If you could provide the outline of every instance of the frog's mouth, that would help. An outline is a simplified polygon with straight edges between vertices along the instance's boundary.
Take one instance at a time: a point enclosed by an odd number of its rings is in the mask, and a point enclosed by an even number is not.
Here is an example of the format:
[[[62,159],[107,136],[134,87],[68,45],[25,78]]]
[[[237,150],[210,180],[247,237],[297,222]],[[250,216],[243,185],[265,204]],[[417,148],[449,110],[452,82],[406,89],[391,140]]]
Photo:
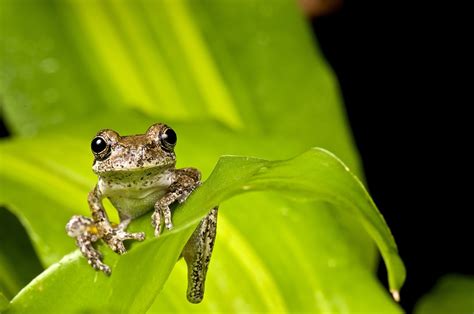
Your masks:
[[[93,172],[98,175],[105,176],[130,172],[131,173],[139,172],[140,173],[147,173],[155,174],[166,170],[175,167],[175,162],[157,163],[156,160],[143,160],[135,164],[130,163],[114,163],[107,160],[101,161],[95,160],[92,167]]]
[[[116,194],[122,198],[133,199],[137,200],[146,198],[151,194],[156,192],[164,187],[168,187],[174,180],[174,172],[171,170],[164,170],[160,171],[122,171],[113,173],[109,172],[105,175],[99,175],[98,185],[102,191],[106,191],[109,196]]]

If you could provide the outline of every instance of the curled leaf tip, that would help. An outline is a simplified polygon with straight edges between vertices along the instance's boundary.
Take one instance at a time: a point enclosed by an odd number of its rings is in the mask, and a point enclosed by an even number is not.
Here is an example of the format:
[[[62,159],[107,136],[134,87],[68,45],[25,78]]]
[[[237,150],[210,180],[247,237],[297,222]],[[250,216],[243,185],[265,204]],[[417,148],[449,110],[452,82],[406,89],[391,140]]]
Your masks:
[[[400,294],[398,290],[390,290],[391,293],[393,298],[396,302],[400,302]]]

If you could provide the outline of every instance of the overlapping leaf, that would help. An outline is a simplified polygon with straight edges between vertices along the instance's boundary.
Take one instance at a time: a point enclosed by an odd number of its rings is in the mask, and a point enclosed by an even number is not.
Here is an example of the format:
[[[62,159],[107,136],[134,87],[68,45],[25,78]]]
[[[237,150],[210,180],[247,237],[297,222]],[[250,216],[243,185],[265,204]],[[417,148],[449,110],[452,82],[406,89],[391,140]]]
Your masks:
[[[45,311],[52,306],[57,310],[62,311],[98,310],[104,308],[120,311],[136,311],[141,312],[146,311],[164,284],[187,240],[199,221],[210,208],[235,195],[250,191],[274,191],[307,202],[324,201],[333,205],[332,210],[339,210],[335,215],[343,216],[350,213],[356,223],[363,224],[376,242],[387,264],[390,286],[394,291],[398,291],[404,279],[404,268],[397,252],[396,246],[385,223],[363,187],[341,162],[332,155],[320,149],[314,149],[290,161],[271,162],[254,158],[238,157],[226,157],[222,158],[209,178],[187,201],[174,215],[175,228],[158,239],[150,239],[146,242],[134,245],[128,254],[121,257],[106,255],[106,261],[113,266],[113,275],[109,278],[100,273],[92,272],[78,252],[68,255],[37,278],[12,301],[11,311],[16,312],[26,310]],[[310,295],[318,285],[321,289],[321,298],[327,298],[325,276],[319,276],[319,282],[311,283],[313,275],[307,274],[309,292],[299,288],[301,296]],[[283,295],[278,298],[275,293],[271,295],[275,298],[270,304],[281,310],[298,310],[299,306]],[[358,262],[350,265],[353,277],[363,279],[369,274]],[[150,237],[149,217],[144,217],[132,226],[132,230],[146,230]],[[344,265],[338,265],[339,260],[334,260],[334,272],[331,280],[340,279],[344,272]],[[303,260],[295,262],[300,266],[311,268],[312,263]],[[311,304],[303,303],[306,310],[314,306],[323,310],[319,303]],[[311,252],[299,257],[313,260]],[[348,302],[347,306],[361,306],[362,303]],[[250,261],[248,267],[263,267]],[[252,259],[252,255],[242,252],[245,259]],[[268,275],[275,277],[273,268]],[[288,215],[297,216],[291,209]],[[85,308],[82,300],[89,300]],[[312,246],[303,245],[307,250]],[[273,289],[278,291],[277,284]],[[66,298],[70,302],[62,302]],[[390,309],[389,302],[385,306]]]

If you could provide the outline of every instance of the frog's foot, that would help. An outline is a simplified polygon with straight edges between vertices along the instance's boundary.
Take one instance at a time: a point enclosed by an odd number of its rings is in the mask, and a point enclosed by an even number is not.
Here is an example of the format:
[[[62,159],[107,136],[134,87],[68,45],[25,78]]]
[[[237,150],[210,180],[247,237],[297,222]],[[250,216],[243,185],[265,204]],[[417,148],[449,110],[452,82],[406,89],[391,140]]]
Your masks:
[[[88,237],[77,237],[77,245],[82,253],[86,258],[89,264],[95,269],[103,272],[107,275],[111,275],[111,270],[109,266],[108,266],[102,262],[102,256],[99,251],[98,251],[93,247],[92,243]]]
[[[145,232],[131,233],[126,232],[123,228],[117,227],[119,228],[111,228],[106,231],[104,235],[103,239],[108,246],[115,252],[119,254],[124,254],[126,251],[123,241],[128,240],[134,240],[143,241],[145,238]]]
[[[157,237],[161,234],[162,228],[162,216],[164,219],[164,224],[166,228],[166,229],[170,230],[173,228],[173,224],[171,218],[171,211],[169,207],[170,206],[165,206],[160,203],[160,200],[155,206],[155,210],[152,216],[152,224],[154,228],[154,233],[155,237]]]
[[[94,269],[99,270],[103,272],[108,275],[110,275],[111,271],[109,267],[102,262],[102,256],[98,250],[93,247],[93,243],[100,239],[99,229],[92,219],[82,216],[73,216],[70,220],[66,226],[66,230],[69,236],[76,238],[76,244],[79,249],[88,262]]]
[[[176,169],[175,175],[176,175],[175,182],[170,185],[169,190],[164,196],[155,203],[155,211],[152,217],[152,224],[155,230],[155,237],[158,237],[161,233],[161,220],[163,217],[165,227],[170,231],[173,227],[173,222],[172,224],[170,205],[175,202],[183,203],[196,187],[200,186],[200,175],[199,171],[193,168]]]

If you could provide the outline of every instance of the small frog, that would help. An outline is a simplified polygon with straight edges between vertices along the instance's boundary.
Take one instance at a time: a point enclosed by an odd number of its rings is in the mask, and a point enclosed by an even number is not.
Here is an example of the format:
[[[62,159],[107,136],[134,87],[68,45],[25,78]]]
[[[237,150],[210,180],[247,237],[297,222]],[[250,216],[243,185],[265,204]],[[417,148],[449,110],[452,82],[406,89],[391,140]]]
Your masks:
[[[101,239],[116,253],[123,254],[127,251],[122,241],[131,239],[141,241],[145,239],[144,232],[132,233],[126,232],[127,225],[134,219],[152,210],[154,211],[151,217],[155,238],[162,233],[162,223],[169,230],[173,228],[170,205],[176,202],[183,203],[193,190],[200,185],[200,172],[194,168],[175,169],[176,158],[174,150],[177,140],[176,133],[165,124],[153,124],[144,135],[120,136],[117,132],[107,129],[99,131],[90,145],[94,156],[92,169],[98,176],[98,183],[88,196],[88,203],[92,213],[92,218],[81,216],[73,216],[66,226],[66,230],[69,236],[76,238],[76,243],[82,253],[94,269],[102,271],[108,275],[112,274],[110,268],[102,262],[102,255],[93,247],[93,243]],[[203,297],[205,279],[215,240],[218,208],[214,207],[201,222],[188,241],[181,254],[188,266],[188,285],[187,298],[192,303],[200,303]],[[110,222],[102,203],[103,198],[108,198],[119,213],[120,222],[117,226]]]

